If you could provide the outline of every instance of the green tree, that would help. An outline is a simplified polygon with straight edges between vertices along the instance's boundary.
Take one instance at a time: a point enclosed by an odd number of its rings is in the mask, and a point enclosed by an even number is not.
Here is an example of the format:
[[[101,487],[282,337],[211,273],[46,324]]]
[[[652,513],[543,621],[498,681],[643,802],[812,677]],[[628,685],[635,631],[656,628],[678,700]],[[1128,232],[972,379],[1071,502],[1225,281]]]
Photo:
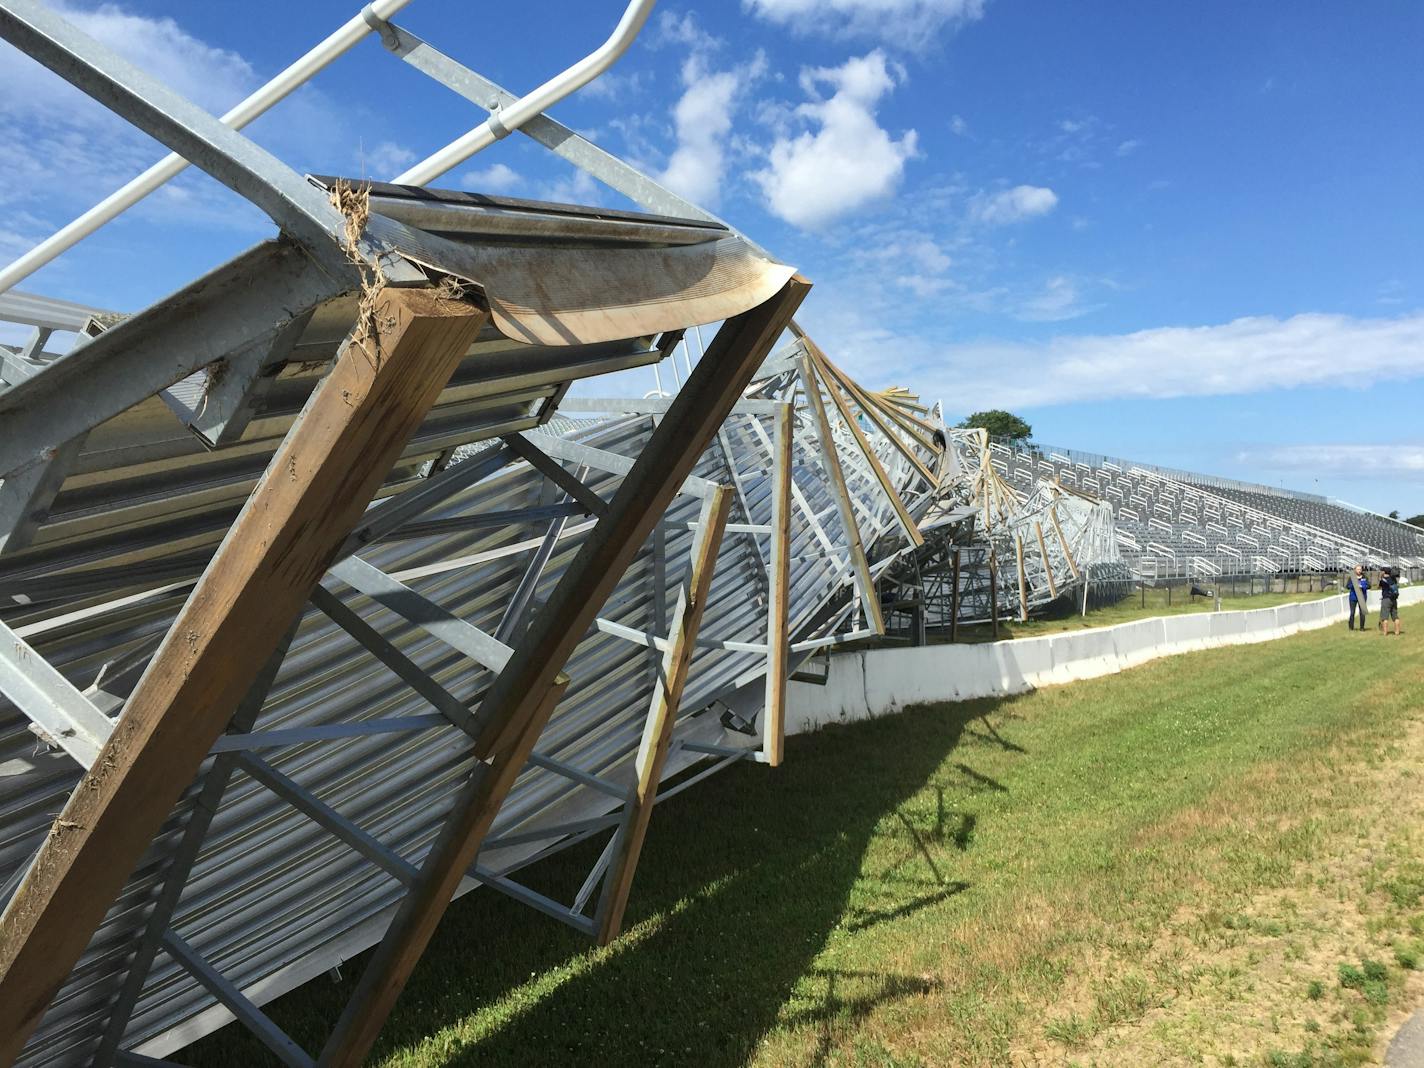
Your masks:
[[[1405,522],[1424,529],[1424,514],[1419,514],[1407,519]]]
[[[1400,520],[1400,514],[1398,510],[1391,510],[1388,514],[1388,518],[1395,520]]]
[[[957,426],[961,428],[983,428],[993,436],[1020,442],[1029,440],[1032,435],[1032,429],[1029,423],[1011,412],[996,409],[972,413]]]

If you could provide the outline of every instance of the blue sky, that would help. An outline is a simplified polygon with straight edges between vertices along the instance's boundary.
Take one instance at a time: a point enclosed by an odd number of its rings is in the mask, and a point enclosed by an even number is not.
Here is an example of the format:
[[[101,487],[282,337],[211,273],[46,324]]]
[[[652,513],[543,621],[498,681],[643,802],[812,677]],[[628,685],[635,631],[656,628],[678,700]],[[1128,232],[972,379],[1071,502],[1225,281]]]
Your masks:
[[[1230,3],[1085,5],[1003,0],[750,0],[692,4],[663,0],[638,43],[606,79],[555,110],[557,116],[725,217],[818,283],[801,318],[826,350],[868,385],[907,384],[955,415],[1001,405],[1021,412],[1046,442],[1331,494],[1381,510],[1424,513],[1424,138],[1424,6]],[[160,156],[155,145],[0,44],[0,135],[11,148],[0,171],[0,258],[10,259]],[[383,52],[371,39],[248,130],[295,168],[387,178],[446,143],[483,116]],[[202,105],[222,111],[356,12],[357,3],[66,2],[55,6]],[[261,215],[200,175],[186,176],[25,284],[26,289],[132,311],[270,232]],[[603,40],[622,10],[621,0],[531,0],[519,6],[416,0],[395,20],[516,92],[529,89]],[[516,135],[441,180],[478,191],[619,205],[619,200]]]

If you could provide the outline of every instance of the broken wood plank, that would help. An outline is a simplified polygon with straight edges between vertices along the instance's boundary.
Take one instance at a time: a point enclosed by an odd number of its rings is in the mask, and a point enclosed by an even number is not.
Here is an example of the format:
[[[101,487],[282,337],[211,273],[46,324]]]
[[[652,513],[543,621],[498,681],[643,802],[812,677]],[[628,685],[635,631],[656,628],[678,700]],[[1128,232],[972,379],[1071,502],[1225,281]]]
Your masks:
[[[332,370],[312,394],[135,688],[114,731],[64,809],[0,921],[0,1063],[11,1063],[38,1022],[138,861],[313,589],[481,328],[488,314],[468,302],[439,298],[427,290],[386,288],[374,295],[372,336],[347,339]]]
[[[704,500],[692,552],[691,566],[673,613],[668,648],[662,659],[635,764],[637,778],[618,847],[606,877],[596,915],[596,940],[605,946],[618,935],[661,778],[698,634],[732,500],[732,490],[723,487]]]
[[[772,523],[768,599],[768,653],[763,724],[763,753],[769,766],[779,766],[783,756],[785,736],[785,713],[789,667],[790,622],[789,618],[793,455],[792,404],[778,404],[774,420],[772,462],[773,468]]]

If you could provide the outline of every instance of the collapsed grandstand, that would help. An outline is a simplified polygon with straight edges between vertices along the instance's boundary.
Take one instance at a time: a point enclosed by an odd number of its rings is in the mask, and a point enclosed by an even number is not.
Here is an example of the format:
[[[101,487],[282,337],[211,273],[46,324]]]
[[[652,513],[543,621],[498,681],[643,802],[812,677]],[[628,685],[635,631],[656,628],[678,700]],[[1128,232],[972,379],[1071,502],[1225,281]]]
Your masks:
[[[0,351],[0,903],[0,1061],[39,1065],[149,1063],[236,1019],[287,1065],[360,1064],[452,897],[484,887],[605,943],[617,936],[655,805],[738,761],[781,762],[788,677],[825,649],[884,635],[908,604],[926,626],[1031,614],[1157,578],[1336,569],[1360,561],[1424,565],[1424,539],[1394,524],[1319,500],[1035,446],[1005,444],[945,425],[941,403],[859,383],[792,320],[810,283],[734,229],[546,116],[545,109],[605,68],[638,31],[652,4],[635,1],[596,61],[519,99],[390,21],[402,2],[375,3],[320,47],[324,64],[370,32],[398,59],[496,115],[387,185],[299,174],[234,130],[253,114],[217,121],[31,0],[3,0],[0,33],[176,152],[94,217],[111,216],[192,162],[268,213],[280,232],[149,307],[124,315],[15,291],[0,294],[0,316],[29,337]],[[630,199],[638,211],[501,199],[429,187],[471,153],[516,129]],[[319,1055],[298,1047],[261,1009],[267,1001],[374,946],[361,981]],[[552,901],[517,878],[525,867],[586,841],[602,845],[573,901]],[[602,376],[645,368],[651,396],[608,396]],[[5,290],[66,244],[74,232],[0,274]]]

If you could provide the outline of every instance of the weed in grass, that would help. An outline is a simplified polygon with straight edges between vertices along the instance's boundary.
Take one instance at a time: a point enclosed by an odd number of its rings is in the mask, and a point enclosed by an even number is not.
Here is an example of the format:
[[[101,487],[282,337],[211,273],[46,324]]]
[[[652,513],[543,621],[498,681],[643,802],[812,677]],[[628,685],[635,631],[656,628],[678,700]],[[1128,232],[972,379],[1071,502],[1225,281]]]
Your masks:
[[[1307,989],[1307,997],[1312,1000],[1319,1000],[1323,997],[1324,989],[1323,984],[1318,980],[1312,980]]]
[[[1088,1020],[1074,1012],[1049,1022],[1044,1029],[1046,1036],[1053,1041],[1070,1048],[1079,1047],[1092,1037],[1093,1030]]]
[[[1414,864],[1410,869],[1383,883],[1383,888],[1387,893],[1395,907],[1399,909],[1406,909],[1416,907],[1424,895],[1424,868]]]
[[[1418,943],[1396,943],[1394,947],[1394,954],[1396,962],[1403,968],[1407,970],[1418,970],[1421,966],[1421,960],[1424,960],[1424,948]]]

